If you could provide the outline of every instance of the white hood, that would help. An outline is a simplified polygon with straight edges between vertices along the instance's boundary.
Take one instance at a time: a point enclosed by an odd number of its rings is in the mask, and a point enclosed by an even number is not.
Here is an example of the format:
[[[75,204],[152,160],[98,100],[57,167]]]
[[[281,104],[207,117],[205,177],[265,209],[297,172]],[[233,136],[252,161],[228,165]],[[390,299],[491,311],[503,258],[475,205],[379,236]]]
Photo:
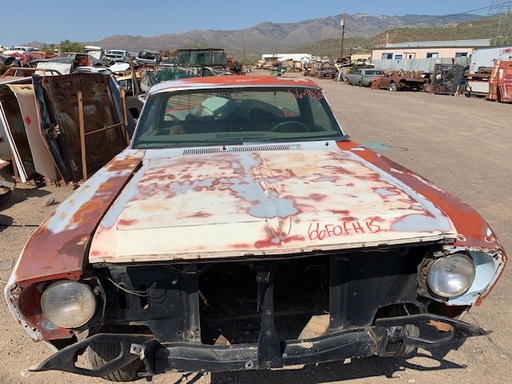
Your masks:
[[[316,250],[346,249],[391,244],[400,244],[456,238],[456,232],[451,220],[432,203],[407,186],[350,152],[335,150],[232,152],[147,160],[129,183],[101,222],[91,244],[89,262],[128,262],[177,260],[214,259],[248,255],[267,255],[286,254]]]

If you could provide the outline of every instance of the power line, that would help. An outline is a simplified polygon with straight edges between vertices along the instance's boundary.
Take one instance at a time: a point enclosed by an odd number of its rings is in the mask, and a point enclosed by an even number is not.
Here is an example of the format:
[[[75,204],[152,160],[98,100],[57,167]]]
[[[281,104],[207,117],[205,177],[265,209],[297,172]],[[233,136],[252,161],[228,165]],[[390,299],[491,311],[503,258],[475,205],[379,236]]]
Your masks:
[[[489,8],[488,17],[497,17],[497,26],[493,28],[491,27],[495,31],[491,31],[494,35],[495,42],[494,40],[495,45],[507,44],[509,41],[512,34],[512,18],[511,13],[512,1],[494,0]]]

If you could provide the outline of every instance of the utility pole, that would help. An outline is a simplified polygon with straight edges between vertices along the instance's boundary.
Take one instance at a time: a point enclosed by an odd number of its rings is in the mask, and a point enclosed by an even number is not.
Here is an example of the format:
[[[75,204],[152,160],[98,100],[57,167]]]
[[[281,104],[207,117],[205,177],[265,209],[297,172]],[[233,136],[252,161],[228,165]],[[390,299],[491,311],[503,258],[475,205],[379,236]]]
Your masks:
[[[489,8],[488,16],[497,18],[497,26],[495,30],[495,37],[492,45],[506,45],[510,43],[510,39],[512,35],[512,25],[511,0],[493,0],[491,5]]]
[[[344,11],[343,16],[343,17],[340,24],[341,24],[341,46],[340,55],[342,58],[344,51],[344,41],[345,29],[345,25],[346,15]]]

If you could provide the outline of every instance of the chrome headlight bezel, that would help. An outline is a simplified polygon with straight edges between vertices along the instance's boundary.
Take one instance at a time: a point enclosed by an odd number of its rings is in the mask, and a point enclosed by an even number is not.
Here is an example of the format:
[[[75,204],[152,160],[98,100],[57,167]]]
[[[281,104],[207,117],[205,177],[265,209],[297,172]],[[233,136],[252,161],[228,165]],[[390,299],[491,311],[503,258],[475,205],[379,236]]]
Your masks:
[[[454,253],[433,260],[429,263],[426,275],[426,283],[430,292],[436,296],[445,299],[449,299],[460,296],[467,292],[472,285],[476,275],[476,268],[471,257],[464,253]]]
[[[60,280],[52,283],[43,291],[41,298],[41,308],[43,313],[48,320],[59,327],[72,329],[81,327],[91,320],[96,312],[97,304],[95,295],[92,288],[88,285],[83,283],[70,280]]]

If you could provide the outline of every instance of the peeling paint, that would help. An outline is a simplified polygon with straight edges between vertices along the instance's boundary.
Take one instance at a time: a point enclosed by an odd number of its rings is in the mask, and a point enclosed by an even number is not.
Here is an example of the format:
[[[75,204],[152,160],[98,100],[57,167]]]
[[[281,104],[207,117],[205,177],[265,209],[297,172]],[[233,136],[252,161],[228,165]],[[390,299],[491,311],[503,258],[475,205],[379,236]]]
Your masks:
[[[226,152],[215,155],[194,155],[158,158],[152,150],[148,150],[149,158],[134,176],[103,219],[91,244],[91,262],[121,262],[125,260],[172,260],[176,258],[195,258],[204,253],[201,257],[230,257],[241,244],[247,244],[246,252],[253,252],[252,246],[264,253],[291,253],[310,248],[323,249],[354,246],[354,244],[375,245],[384,242],[407,242],[431,239],[455,239],[456,231],[451,222],[434,204],[392,176],[350,152],[326,150],[290,151]],[[311,225],[318,226],[329,235],[329,228],[335,228],[350,236],[330,235],[312,237],[310,231]],[[162,239],[156,243],[143,238]]]

